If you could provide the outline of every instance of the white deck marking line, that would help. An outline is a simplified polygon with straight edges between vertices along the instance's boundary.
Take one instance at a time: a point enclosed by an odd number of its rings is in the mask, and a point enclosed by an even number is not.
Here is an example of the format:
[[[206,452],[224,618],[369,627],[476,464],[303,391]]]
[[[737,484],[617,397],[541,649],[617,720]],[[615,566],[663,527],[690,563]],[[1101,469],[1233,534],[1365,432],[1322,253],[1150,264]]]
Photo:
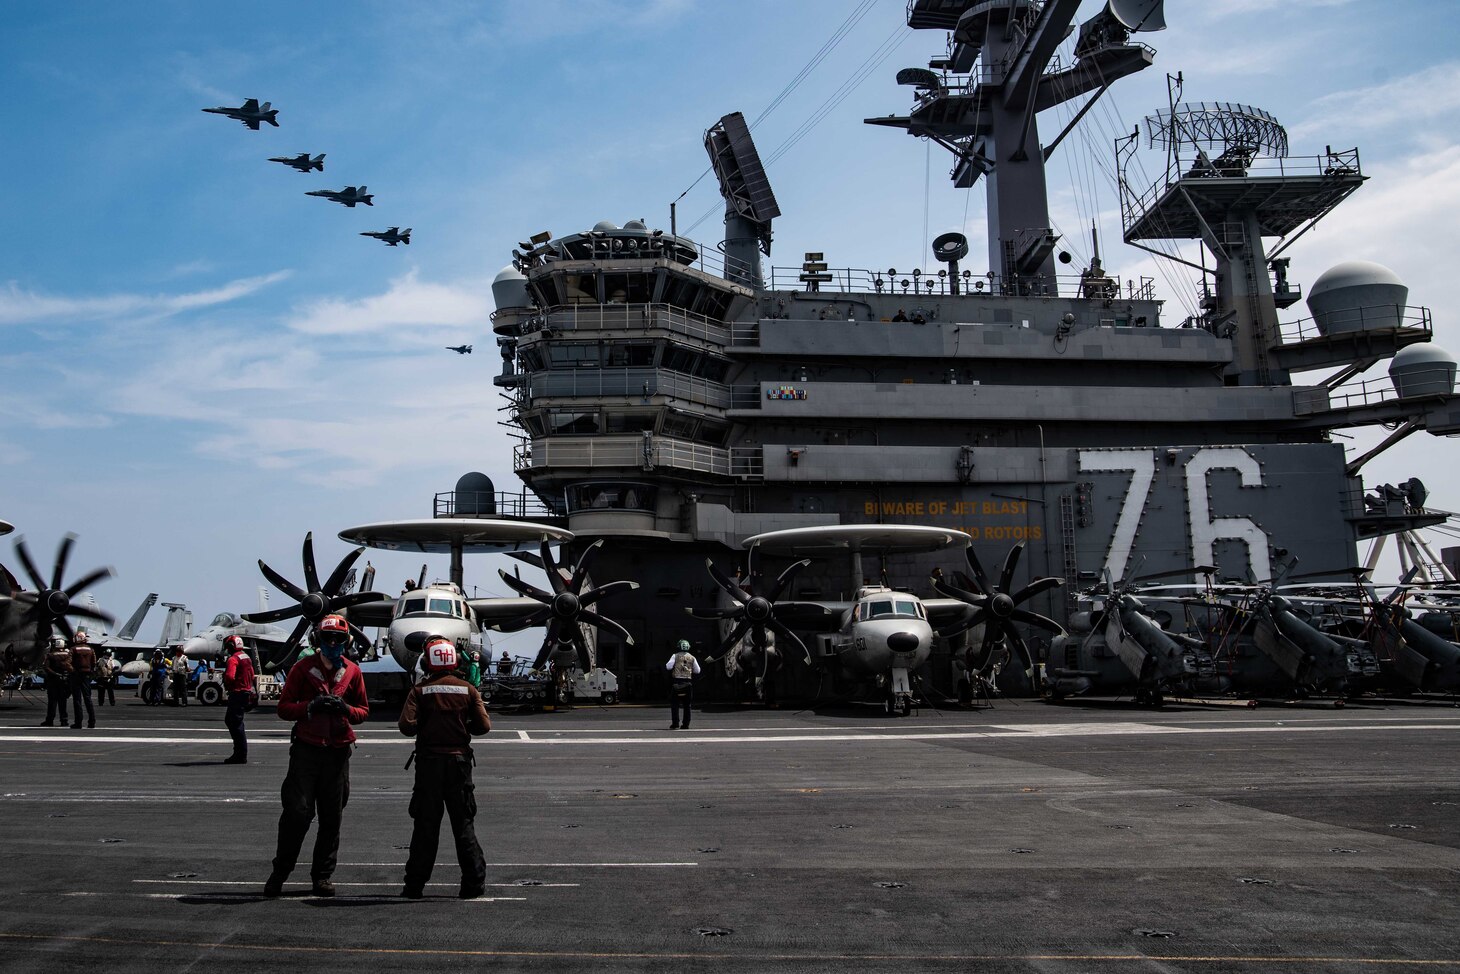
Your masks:
[[[524,730],[519,730],[516,732],[520,740],[524,741],[528,741],[532,740],[529,736],[528,732]]]
[[[484,864],[490,868],[655,868],[696,867],[701,865],[697,862],[556,862],[488,862]],[[405,867],[405,862],[345,862],[337,865],[349,867]],[[454,866],[456,863],[437,863],[438,866]]]
[[[133,884],[166,885],[230,886],[260,886],[256,881],[231,881],[196,879],[133,879]],[[335,882],[336,887],[395,887],[401,885],[399,880],[382,882]],[[537,883],[531,888],[575,888],[581,885],[577,883]],[[488,883],[487,886],[495,888],[521,888],[517,883]],[[427,883],[427,887],[442,887],[459,888],[459,883],[442,883]]]

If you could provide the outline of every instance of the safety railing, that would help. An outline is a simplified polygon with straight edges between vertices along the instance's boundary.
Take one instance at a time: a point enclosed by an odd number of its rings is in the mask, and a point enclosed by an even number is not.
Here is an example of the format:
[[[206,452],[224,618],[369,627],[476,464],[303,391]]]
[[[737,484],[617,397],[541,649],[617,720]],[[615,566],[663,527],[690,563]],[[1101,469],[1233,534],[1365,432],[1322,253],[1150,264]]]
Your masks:
[[[550,516],[558,512],[535,495],[525,489],[519,493],[474,491],[454,491],[438,492],[434,495],[433,518],[474,518]]]
[[[721,345],[730,342],[730,327],[725,323],[666,304],[658,303],[642,304],[586,303],[555,306],[525,319],[522,324],[523,334],[540,331],[559,332],[575,332],[610,330],[644,331],[663,330]]]
[[[959,274],[958,289],[960,294],[1081,298],[1086,297],[1109,297],[1116,300],[1155,300],[1155,279],[1143,277],[1136,280],[1103,279],[1095,283],[1078,274],[1055,275],[1051,277],[1023,278],[1006,281],[992,271],[982,275],[964,271]],[[927,272],[920,268],[903,271],[891,268],[885,271],[856,268],[837,268],[828,270],[832,280],[819,283],[816,293],[851,294],[885,294],[910,300],[921,297],[940,297],[952,294],[952,284],[945,268]],[[769,275],[769,289],[774,290],[799,291],[806,288],[799,276],[804,272],[798,267],[771,267]]]
[[[1428,336],[1434,332],[1430,309],[1422,306],[1380,305],[1349,309],[1326,316],[1330,322],[1325,333],[1312,317],[1279,324],[1282,344],[1291,344],[1326,337],[1331,338],[1368,331],[1399,329],[1413,330]]]
[[[1392,376],[1345,384],[1331,390],[1320,387],[1294,390],[1294,409],[1296,414],[1303,415],[1396,403],[1405,399],[1447,394],[1453,390],[1456,371],[1453,365],[1437,365],[1433,367],[1408,369],[1402,375],[1401,382],[1407,394],[1402,396],[1396,386]]]
[[[517,470],[548,467],[557,468],[618,468],[633,467],[642,469],[667,468],[731,476],[730,450],[668,437],[636,435],[632,436],[556,437],[536,439],[518,449],[513,456]]]
[[[647,401],[652,398],[664,396],[722,409],[731,407],[732,399],[730,386],[668,370],[647,368],[584,368],[533,372],[528,377],[528,396],[533,399],[545,397],[577,397],[596,398],[611,397]]]

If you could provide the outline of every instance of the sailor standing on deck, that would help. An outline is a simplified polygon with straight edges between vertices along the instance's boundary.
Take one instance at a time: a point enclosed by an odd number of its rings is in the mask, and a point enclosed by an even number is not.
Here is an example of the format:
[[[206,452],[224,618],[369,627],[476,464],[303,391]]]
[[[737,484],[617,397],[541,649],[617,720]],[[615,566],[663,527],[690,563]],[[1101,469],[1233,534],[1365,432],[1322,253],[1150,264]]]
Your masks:
[[[75,634],[72,652],[72,672],[69,679],[69,690],[72,700],[73,721],[70,725],[72,729],[80,729],[83,705],[86,711],[88,728],[95,728],[95,716],[91,695],[90,683],[96,664],[96,653],[90,646],[88,634],[83,630],[78,630]]]
[[[50,638],[50,648],[43,665],[44,680],[47,693],[47,715],[41,726],[53,726],[58,709],[62,725],[68,723],[68,708],[69,682],[72,669],[71,654],[64,637],[57,635]]]
[[[349,797],[349,762],[356,738],[352,726],[368,718],[369,708],[363,676],[358,666],[344,655],[352,636],[344,618],[331,613],[320,620],[314,637],[320,651],[293,664],[280,695],[277,711],[281,719],[296,721],[291,736],[289,768],[281,790],[283,809],[279,822],[276,856],[263,893],[269,897],[278,896],[297,859],[310,824],[318,811],[319,821],[312,862],[313,894],[333,897],[335,890],[331,877],[336,866],[342,813]]]
[[[669,658],[664,669],[671,673],[671,689],[670,693],[671,721],[670,729],[689,728],[691,715],[693,678],[701,673],[700,664],[690,651],[691,647],[687,640],[681,639],[677,645],[677,652]],[[684,710],[681,722],[681,706]]]
[[[116,707],[115,692],[116,679],[119,668],[111,650],[108,648],[103,650],[97,662],[97,667],[95,675],[95,684],[97,696],[96,706],[100,707],[109,701],[112,706]]]
[[[230,635],[224,641],[223,646],[227,659],[224,675],[224,687],[227,694],[227,701],[224,722],[229,731],[233,744],[233,753],[222,763],[229,764],[247,764],[247,740],[244,725],[244,714],[256,705],[255,672],[252,660],[245,648],[243,638],[237,635]]]
[[[402,897],[420,900],[431,875],[437,851],[443,809],[450,819],[461,876],[459,898],[470,899],[480,896],[485,890],[485,861],[473,827],[477,808],[471,771],[474,760],[470,739],[490,731],[490,721],[477,687],[456,676],[457,652],[451,640],[439,636],[427,641],[421,658],[427,676],[410,691],[399,718],[400,732],[417,740],[413,757],[417,774],[409,809],[414,823]]]

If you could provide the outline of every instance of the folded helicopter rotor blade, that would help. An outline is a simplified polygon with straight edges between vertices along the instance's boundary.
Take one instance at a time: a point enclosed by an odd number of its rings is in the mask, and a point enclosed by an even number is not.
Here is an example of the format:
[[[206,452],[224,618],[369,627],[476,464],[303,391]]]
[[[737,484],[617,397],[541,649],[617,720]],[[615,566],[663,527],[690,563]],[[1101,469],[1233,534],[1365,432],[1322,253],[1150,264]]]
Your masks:
[[[589,610],[581,610],[578,617],[580,621],[600,629],[609,631],[619,636],[628,645],[634,645],[634,639],[627,629],[615,621]]]
[[[356,561],[365,550],[365,546],[359,546],[344,556],[329,577],[321,590],[325,596],[333,596],[339,593],[341,585],[350,569]]]
[[[555,596],[544,591],[499,568],[498,572],[506,584],[520,594],[537,600],[544,603],[551,603]],[[549,579],[553,578],[556,573],[549,573]]]
[[[559,571],[559,567],[552,555],[548,539],[544,536],[540,541],[539,555],[553,595],[563,592],[566,586]]]
[[[767,597],[770,602],[775,602],[794,579],[803,569],[811,564],[810,559],[804,559],[791,565],[782,572],[771,592]]]
[[[1210,577],[1216,574],[1217,570],[1214,566],[1192,566],[1184,568],[1151,573],[1143,573],[1123,581],[1127,585],[1152,581],[1168,578],[1185,577],[1193,575],[1199,575]]]
[[[766,625],[780,638],[801,651],[808,665],[813,661],[809,650],[800,638],[788,627],[773,616],[766,621]]]
[[[318,575],[314,554],[312,538],[312,532],[307,532],[303,543],[302,552],[303,567],[306,587],[309,592],[315,592],[320,591]]]
[[[1065,629],[1056,621],[1043,615],[1026,610],[1016,609],[1010,614],[1010,619],[1022,623],[1049,631],[1059,635],[1065,634]]]
[[[1384,601],[1384,605],[1392,605],[1395,600],[1403,593],[1407,591],[1413,578],[1420,572],[1420,565],[1413,565],[1400,580],[1398,585]]]
[[[639,583],[628,580],[618,580],[593,588],[579,596],[579,605],[586,606],[593,604],[605,597],[624,591],[631,591],[639,588]]]
[[[72,598],[95,583],[102,580],[114,576],[114,571],[109,566],[92,571],[64,590],[64,593],[68,598]]]
[[[1053,576],[1036,579],[1012,595],[1012,599],[1015,604],[1021,604],[1036,595],[1054,588],[1058,588],[1064,584],[1063,578]]]
[[[61,589],[66,565],[72,548],[76,539],[76,535],[67,532],[63,537],[58,548],[53,570],[53,578],[52,583],[49,587],[54,590]]]
[[[712,559],[706,558],[706,565],[712,577],[720,587],[739,603],[745,604],[750,601],[750,596],[736,583],[725,575],[714,563]]]
[[[303,602],[309,594],[283,577],[260,559],[258,563],[260,569],[265,578],[286,595],[298,602]]]
[[[296,605],[283,608],[254,613],[244,613],[240,617],[246,621],[257,623],[268,623],[296,617],[302,615],[304,609],[302,605]]]
[[[1021,541],[1015,544],[1008,552],[1001,573],[999,583],[999,591],[1009,592],[1013,577],[1026,543]]]
[[[31,558],[23,537],[16,539],[14,547],[25,570],[38,592],[48,589],[44,579]]]
[[[980,594],[989,594],[992,590],[985,572],[972,546],[965,549],[965,557],[969,567],[973,574],[973,582],[976,589]]]

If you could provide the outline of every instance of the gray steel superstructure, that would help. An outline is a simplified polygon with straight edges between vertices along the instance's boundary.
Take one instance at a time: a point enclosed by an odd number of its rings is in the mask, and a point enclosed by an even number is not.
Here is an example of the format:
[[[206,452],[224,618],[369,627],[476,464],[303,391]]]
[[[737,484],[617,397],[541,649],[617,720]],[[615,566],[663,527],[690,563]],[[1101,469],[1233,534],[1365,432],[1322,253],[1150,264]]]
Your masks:
[[[778,528],[873,522],[932,524],[967,530],[986,565],[1023,540],[1028,573],[1066,580],[1032,607],[1059,620],[1073,611],[1075,592],[1099,580],[1211,564],[1226,578],[1266,580],[1295,557],[1306,571],[1341,571],[1356,563],[1358,540],[1443,521],[1401,490],[1365,491],[1360,468],[1375,452],[1350,460],[1331,431],[1381,423],[1393,429],[1384,446],[1414,432],[1460,433],[1452,359],[1432,346],[1429,312],[1407,305],[1407,289],[1377,264],[1341,264],[1312,285],[1305,320],[1281,320],[1301,298],[1281,252],[1365,181],[1357,150],[1291,156],[1278,121],[1252,106],[1172,102],[1144,123],[1146,143],[1165,151],[1165,170],[1148,186],[1124,178],[1136,138],[1118,150],[1125,242],[1150,249],[1169,239],[1202,241],[1204,296],[1200,315],[1168,322],[1150,281],[1117,281],[1095,260],[1071,275],[1047,211],[1044,165],[1069,130],[1042,142],[1038,112],[1074,98],[1095,99],[1117,78],[1151,65],[1155,52],[1132,38],[1161,12],[1153,2],[1115,2],[1082,26],[1070,63],[1053,58],[1079,7],[1078,0],[910,0],[908,26],[948,32],[947,55],[897,76],[917,91],[909,114],[867,120],[934,140],[954,154],[955,184],[987,183],[988,267],[965,271],[968,244],[955,234],[939,237],[927,268],[832,269],[815,253],[793,272],[761,269],[779,208],[740,115],[725,116],[705,137],[726,201],[726,241],[716,250],[637,221],[526,241],[494,284],[502,388],[522,437],[514,466],[538,503],[506,507],[446,494],[437,509],[558,517],[583,543],[608,539],[593,568],[595,579],[634,578],[642,587],[613,606],[636,646],[599,642],[599,660],[624,676],[626,695],[657,674],[677,638],[718,645],[715,625],[688,618],[685,606],[712,607],[719,592],[703,568],[707,556],[730,568],[744,538]],[[846,565],[816,563],[798,578],[794,598],[849,598]],[[926,596],[933,558],[905,556],[863,568]],[[786,679],[806,691],[820,683],[815,670],[792,667]],[[1391,380],[1354,383],[1355,376],[1389,358]],[[946,653],[933,661],[934,682],[947,680]]]

